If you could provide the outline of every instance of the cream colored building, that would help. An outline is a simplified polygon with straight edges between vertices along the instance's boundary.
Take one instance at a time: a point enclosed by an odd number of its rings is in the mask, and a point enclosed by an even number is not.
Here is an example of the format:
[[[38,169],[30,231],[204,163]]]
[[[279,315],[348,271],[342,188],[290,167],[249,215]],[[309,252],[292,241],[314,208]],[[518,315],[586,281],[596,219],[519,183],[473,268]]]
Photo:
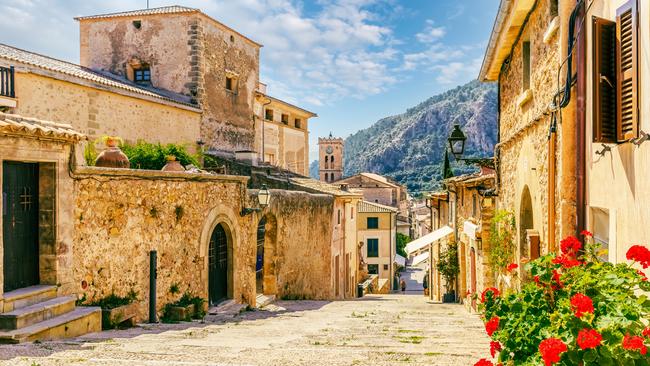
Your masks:
[[[357,189],[363,192],[364,200],[370,202],[392,207],[397,208],[401,216],[408,216],[409,203],[407,191],[405,187],[386,177],[377,174],[364,172],[340,180],[336,183],[344,184],[348,184],[350,188]]]
[[[309,119],[317,116],[316,114],[266,94],[266,85],[260,83],[255,100],[255,112],[257,128],[263,132],[256,143],[256,150],[260,152],[258,156],[261,163],[266,163],[305,176],[309,176]]]
[[[390,289],[394,275],[394,267],[396,252],[396,245],[397,223],[396,219],[397,209],[379,204],[365,201],[358,202],[357,233],[363,261],[369,274],[375,274],[379,276],[380,282],[380,288],[383,288],[382,281],[388,281]]]

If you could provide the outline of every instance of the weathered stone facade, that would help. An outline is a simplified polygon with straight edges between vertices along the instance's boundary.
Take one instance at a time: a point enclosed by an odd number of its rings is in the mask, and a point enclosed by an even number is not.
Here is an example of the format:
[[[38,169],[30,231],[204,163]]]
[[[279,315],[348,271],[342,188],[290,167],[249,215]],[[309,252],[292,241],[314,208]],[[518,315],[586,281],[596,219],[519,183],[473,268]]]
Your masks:
[[[247,193],[245,189],[246,177],[210,176],[129,171],[107,171],[87,168],[76,176],[75,187],[74,292],[86,295],[88,299],[98,299],[113,293],[123,295],[133,288],[140,296],[140,316],[144,316],[148,307],[149,250],[158,250],[158,307],[176,299],[168,292],[172,284],[181,284],[181,291],[188,290],[201,297],[208,298],[208,244],[212,231],[217,224],[226,225],[231,238],[230,246],[232,263],[228,281],[228,298],[255,306],[256,286],[255,270],[257,225],[263,214],[267,217],[269,237],[265,247],[265,266],[271,266],[273,270],[265,269],[265,292],[282,297],[314,299],[332,299],[330,279],[331,232],[329,228],[334,201],[331,196],[273,190],[271,205],[261,213],[242,217],[238,214],[243,204],[249,207],[255,204],[255,192]]]
[[[81,37],[81,64],[92,69],[103,70],[129,78],[129,65],[132,61],[149,65],[151,72],[151,86],[189,96],[202,110],[201,127],[201,138],[211,149],[232,152],[240,150],[252,151],[255,146],[254,104],[255,94],[259,81],[259,50],[261,46],[197,10],[182,7],[165,13],[123,13],[116,16],[79,17]],[[233,81],[231,89],[227,88],[227,77]]]

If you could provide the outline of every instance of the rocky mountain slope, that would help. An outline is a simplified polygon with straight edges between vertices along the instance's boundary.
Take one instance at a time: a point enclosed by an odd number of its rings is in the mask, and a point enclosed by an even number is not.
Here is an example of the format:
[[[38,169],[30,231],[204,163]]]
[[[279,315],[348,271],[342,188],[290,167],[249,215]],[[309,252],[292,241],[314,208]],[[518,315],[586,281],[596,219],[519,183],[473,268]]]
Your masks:
[[[468,138],[464,157],[477,157],[492,156],[496,141],[497,93],[496,86],[473,81],[467,84],[433,97],[399,115],[383,118],[371,126],[348,137],[345,142],[345,176],[364,171],[387,175],[406,185],[412,193],[437,189],[441,176],[441,166],[448,137],[454,125],[459,124]],[[472,167],[453,162],[452,166],[456,174],[471,171]]]

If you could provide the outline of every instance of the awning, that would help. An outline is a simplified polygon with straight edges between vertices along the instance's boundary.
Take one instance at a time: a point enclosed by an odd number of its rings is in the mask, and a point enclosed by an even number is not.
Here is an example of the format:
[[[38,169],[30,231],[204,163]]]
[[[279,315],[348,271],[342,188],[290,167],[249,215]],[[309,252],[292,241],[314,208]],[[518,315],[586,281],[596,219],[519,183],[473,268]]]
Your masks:
[[[408,255],[410,255],[429,246],[430,244],[446,237],[455,231],[449,226],[445,226],[441,228],[420,238],[413,241],[407,244],[405,249]]]
[[[395,255],[394,263],[400,266],[405,267],[406,265],[406,258],[398,254]]]
[[[465,221],[464,224],[463,231],[469,238],[474,239],[476,238],[476,234],[479,228],[478,226],[470,221]]]
[[[411,262],[411,266],[415,266],[429,259],[429,253],[428,251],[414,257]]]

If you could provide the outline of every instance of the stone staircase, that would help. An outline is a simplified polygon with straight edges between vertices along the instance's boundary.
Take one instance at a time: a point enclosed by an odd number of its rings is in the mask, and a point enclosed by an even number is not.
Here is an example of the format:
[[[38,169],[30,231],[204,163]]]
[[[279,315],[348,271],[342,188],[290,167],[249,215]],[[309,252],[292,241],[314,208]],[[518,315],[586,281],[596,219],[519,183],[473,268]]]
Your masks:
[[[101,309],[97,307],[75,307],[75,296],[57,296],[57,286],[37,285],[5,293],[0,310],[0,343],[15,343],[66,338],[79,336],[88,333],[101,331]]]

